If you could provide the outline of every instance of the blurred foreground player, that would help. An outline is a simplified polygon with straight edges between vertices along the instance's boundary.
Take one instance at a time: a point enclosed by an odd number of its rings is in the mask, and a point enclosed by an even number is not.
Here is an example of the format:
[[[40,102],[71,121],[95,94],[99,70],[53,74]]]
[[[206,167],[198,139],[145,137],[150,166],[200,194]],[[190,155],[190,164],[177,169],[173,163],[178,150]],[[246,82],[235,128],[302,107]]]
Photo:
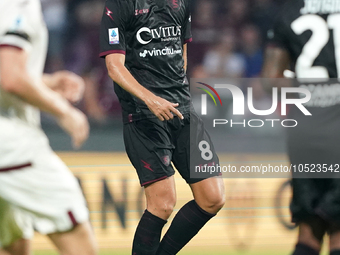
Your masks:
[[[83,195],[76,179],[63,163],[50,148],[47,138],[40,127],[39,109],[49,113],[55,116],[60,126],[72,137],[74,146],[79,148],[88,136],[89,128],[87,120],[83,113],[72,106],[67,100],[76,101],[81,98],[84,84],[80,77],[65,71],[43,76],[47,45],[47,31],[42,17],[40,0],[0,0],[0,7],[0,156],[0,244],[3,248],[2,254],[23,255],[30,254],[30,244],[29,240],[33,235],[34,230],[47,235],[63,255],[96,254],[94,238],[89,222],[89,215]]]
[[[298,126],[288,129],[288,152],[291,163],[296,166],[307,166],[304,171],[314,168],[314,172],[321,172],[328,177],[337,169],[340,162],[340,110],[339,91],[337,87],[329,84],[329,79],[340,77],[340,8],[338,0],[295,0],[287,2],[276,22],[273,31],[269,31],[268,35],[270,40],[269,46],[266,50],[263,77],[268,78],[278,78],[283,77],[283,73],[292,63],[299,82],[309,78],[310,85],[306,86],[313,96],[305,107],[313,116],[306,117],[296,108],[290,108],[290,118],[298,120]],[[330,255],[340,255],[340,183],[339,174],[335,173],[332,178],[315,179],[309,173],[302,173],[308,178],[297,178],[297,174],[293,172],[293,178],[292,182],[293,194],[291,205],[292,221],[298,224],[299,230],[298,241],[293,255],[316,255],[320,253],[324,235],[328,232],[330,239]],[[314,78],[318,79],[318,83],[312,83]]]
[[[218,177],[195,179],[190,178],[190,153],[192,157],[192,165],[218,164],[218,158],[208,135],[205,130],[202,122],[193,110],[190,99],[189,86],[186,77],[187,42],[191,41],[189,1],[185,0],[174,1],[162,0],[107,0],[102,19],[101,34],[101,57],[105,57],[108,73],[115,83],[115,90],[122,106],[124,126],[124,139],[127,153],[136,170],[146,195],[147,207],[140,221],[135,233],[132,250],[132,255],[177,254],[222,207],[224,203],[224,188],[222,179]],[[174,171],[171,161],[190,186],[195,198],[180,209],[164,237],[160,240],[162,228],[171,214],[176,202]],[[210,152],[205,161],[197,145],[202,141],[210,145]],[[194,138],[195,142],[190,146],[190,135]],[[194,126],[190,134],[190,119]]]

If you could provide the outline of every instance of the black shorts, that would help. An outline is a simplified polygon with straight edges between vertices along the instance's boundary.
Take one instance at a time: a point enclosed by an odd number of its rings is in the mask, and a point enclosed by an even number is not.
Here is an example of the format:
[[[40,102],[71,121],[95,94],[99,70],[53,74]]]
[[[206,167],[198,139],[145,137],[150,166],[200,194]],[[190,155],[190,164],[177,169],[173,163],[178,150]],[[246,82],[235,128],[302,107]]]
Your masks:
[[[331,223],[340,222],[340,173],[334,171],[340,163],[340,131],[339,133],[340,123],[336,115],[334,116],[321,112],[313,111],[313,118],[308,117],[299,118],[296,114],[290,117],[297,119],[299,123],[297,127],[292,128],[288,130],[288,152],[290,161],[293,166],[303,168],[307,163],[310,169],[325,165],[328,169],[332,168],[334,172],[302,172],[292,173],[293,178],[292,181],[293,195],[291,205],[292,221],[296,223],[306,221],[311,217],[318,216]]]
[[[340,223],[340,178],[328,179],[301,179],[303,178],[295,179],[293,177],[292,184],[293,192],[293,196],[292,201],[290,207],[292,215],[292,221],[296,223],[307,221],[315,216],[318,216],[330,223]]]
[[[136,170],[140,181],[141,186],[147,185],[174,175],[175,171],[171,163],[173,164],[186,182],[190,184],[195,183],[215,175],[203,176],[200,178],[190,178],[190,170],[194,171],[194,165],[206,164],[211,165],[219,164],[219,160],[216,154],[210,138],[204,127],[203,123],[196,113],[192,112],[191,114],[184,114],[184,119],[182,120],[177,117],[171,120],[163,122],[156,118],[144,119],[124,124],[124,141],[127,154],[129,158]],[[208,162],[201,159],[201,152],[197,146],[201,140],[209,142],[213,155],[212,159]],[[193,125],[190,131],[190,121]],[[189,138],[192,134],[192,139]]]

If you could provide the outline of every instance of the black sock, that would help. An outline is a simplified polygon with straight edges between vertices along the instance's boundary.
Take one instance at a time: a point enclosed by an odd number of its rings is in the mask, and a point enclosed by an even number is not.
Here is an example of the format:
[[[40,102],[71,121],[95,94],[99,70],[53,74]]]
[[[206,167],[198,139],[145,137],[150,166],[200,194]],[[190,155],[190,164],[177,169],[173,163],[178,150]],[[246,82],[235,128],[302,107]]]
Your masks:
[[[313,248],[307,245],[300,243],[299,242],[296,246],[294,251],[292,255],[319,255],[319,252]]]
[[[150,213],[150,212],[146,210],[141,218],[136,230],[133,242],[132,255],[155,255],[159,245],[162,228],[167,221],[160,218]]]
[[[160,245],[156,254],[159,255],[173,255],[178,253],[198,232],[214,215],[207,212],[200,208],[194,200],[192,200],[182,207],[178,212],[174,218],[171,225],[161,241]]]
[[[336,250],[334,250],[330,251],[330,255],[340,255],[340,250],[338,249]]]

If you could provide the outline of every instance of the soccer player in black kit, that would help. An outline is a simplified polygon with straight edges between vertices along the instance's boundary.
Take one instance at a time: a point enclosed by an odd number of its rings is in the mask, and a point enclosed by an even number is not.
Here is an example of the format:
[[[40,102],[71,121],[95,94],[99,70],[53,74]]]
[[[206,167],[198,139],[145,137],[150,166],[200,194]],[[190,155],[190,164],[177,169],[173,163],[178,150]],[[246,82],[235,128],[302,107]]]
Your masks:
[[[147,207],[137,227],[134,237],[132,251],[132,255],[171,254],[177,254],[197,233],[224,205],[224,187],[222,179],[218,177],[195,179],[190,179],[190,163],[198,164],[218,164],[218,158],[215,153],[209,137],[204,128],[202,122],[194,112],[190,99],[189,86],[186,76],[186,69],[187,43],[191,41],[191,34],[190,27],[191,19],[188,0],[107,0],[105,6],[102,20],[100,41],[101,45],[100,57],[105,57],[108,72],[114,83],[115,91],[122,107],[124,127],[124,141],[127,153],[137,172],[141,184],[144,188],[147,203]],[[171,162],[190,186],[193,193],[194,199],[182,207],[177,213],[164,237],[160,240],[162,229],[173,210],[176,200],[174,172]],[[203,140],[207,141],[211,146],[213,157],[210,161],[206,161],[201,158],[198,143]],[[190,135],[195,136],[197,141],[190,146]],[[190,121],[196,125],[190,132]],[[190,161],[190,154],[196,156]]]
[[[313,116],[305,117],[299,110],[294,108],[290,109],[290,117],[298,120],[298,125],[287,130],[288,139],[287,144],[290,161],[294,165],[304,165],[315,166],[318,173],[321,166],[326,168],[322,169],[324,174],[335,171],[340,161],[340,99],[339,90],[326,80],[340,78],[340,2],[336,0],[290,0],[283,7],[272,30],[268,32],[269,44],[266,50],[263,71],[263,78],[278,78],[283,77],[284,70],[293,67],[299,82],[309,78],[310,85],[306,86],[311,92],[311,100],[304,106]],[[293,172],[292,186],[293,190],[293,196],[291,204],[292,221],[296,223],[299,228],[298,240],[293,255],[319,255],[324,235],[328,232],[330,239],[330,255],[340,255],[340,180],[338,174],[334,173],[333,178],[310,178],[312,175],[305,174],[308,178],[297,178]],[[315,78],[319,81],[314,84],[310,78]]]

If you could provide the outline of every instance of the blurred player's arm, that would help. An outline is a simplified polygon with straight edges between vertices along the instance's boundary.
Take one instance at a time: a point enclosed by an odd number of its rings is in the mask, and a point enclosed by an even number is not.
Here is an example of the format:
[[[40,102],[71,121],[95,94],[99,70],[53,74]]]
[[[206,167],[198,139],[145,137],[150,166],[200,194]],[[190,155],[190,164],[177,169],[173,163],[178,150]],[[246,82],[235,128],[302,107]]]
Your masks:
[[[264,57],[264,62],[261,75],[264,78],[270,78],[268,79],[263,79],[263,83],[265,91],[272,91],[272,87],[284,87],[291,86],[291,81],[281,78],[292,78],[284,76],[290,68],[291,60],[290,50],[291,48],[289,38],[291,30],[290,25],[285,19],[283,15],[277,15],[275,20],[272,25],[272,29],[268,30],[267,37],[267,46],[265,50]]]
[[[271,94],[273,87],[286,87],[291,86],[291,82],[286,79],[274,79],[277,78],[286,78],[284,75],[285,70],[289,69],[290,65],[290,56],[287,50],[279,47],[271,46],[267,46],[265,51],[265,55],[264,62],[261,75],[262,78],[270,78],[268,79],[263,79],[263,82],[262,82],[264,90]]]
[[[63,97],[72,102],[78,102],[83,96],[85,87],[84,80],[79,76],[72,72],[66,70],[62,70],[51,74],[44,74],[42,78],[43,81],[48,87],[62,95]]]
[[[73,143],[75,147],[78,147],[87,139],[89,131],[89,126],[86,118],[82,112],[71,106],[67,100],[59,94],[55,92],[45,85],[42,80],[33,80],[27,72],[27,55],[24,50],[13,47],[0,47],[0,63],[6,63],[4,64],[0,64],[1,84],[3,90],[13,94],[30,104],[40,109],[53,115],[57,118],[60,125],[73,139]]]
[[[168,120],[173,118],[173,114],[177,115],[179,118],[183,119],[182,114],[175,108],[180,104],[176,103],[172,103],[162,98],[155,95],[140,84],[137,81],[131,74],[125,66],[125,54],[114,53],[106,56],[105,59],[109,75],[113,81],[114,81],[125,90],[143,101],[147,106],[161,121]]]
[[[268,46],[265,51],[265,58],[263,67],[262,72],[262,77],[267,78],[284,78],[284,70],[289,69],[290,61],[290,57],[288,51],[282,48],[273,46]]]

